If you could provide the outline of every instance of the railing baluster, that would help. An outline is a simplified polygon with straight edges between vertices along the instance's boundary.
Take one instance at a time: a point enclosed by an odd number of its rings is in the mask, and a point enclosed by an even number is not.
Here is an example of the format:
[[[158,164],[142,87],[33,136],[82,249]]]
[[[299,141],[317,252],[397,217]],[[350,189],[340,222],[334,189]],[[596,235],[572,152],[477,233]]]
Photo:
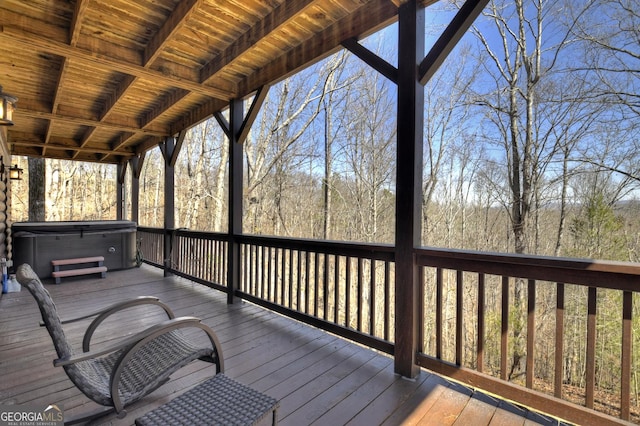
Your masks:
[[[622,348],[621,365],[621,418],[625,420],[630,420],[630,398],[632,351],[632,322],[633,300],[633,293],[629,291],[623,291],[623,298]]]
[[[463,289],[463,271],[457,269],[456,274],[456,318],[455,341],[455,361],[456,365],[462,365],[463,361],[463,318],[464,314],[463,307],[463,298],[464,294]]]
[[[220,271],[220,264],[219,262],[222,255],[222,251],[220,249],[220,241],[216,240],[210,240],[210,250],[211,250],[209,254],[210,258],[211,269],[210,280],[215,283],[221,283],[218,278]]]
[[[223,266],[224,264],[225,252],[223,248],[223,242],[218,240],[214,240],[214,252],[212,255],[212,261],[214,262],[215,268],[214,281],[218,284],[223,284],[227,280],[222,280]],[[246,245],[245,248],[245,255],[243,255],[243,261],[246,256]],[[246,280],[246,268],[244,276]]]
[[[390,263],[387,261],[385,261],[385,271],[384,286],[385,290],[384,319],[384,334],[383,338],[388,341],[389,340],[390,318],[391,295],[390,287],[391,283],[390,274]],[[423,316],[418,318],[424,318]],[[424,323],[421,320],[420,323]]]
[[[228,286],[227,279],[226,281],[227,273],[227,268],[229,256],[229,244],[225,242],[220,244],[223,252],[223,259],[221,260],[223,267],[220,267],[221,272],[219,277],[220,283],[226,283],[224,284]]]
[[[339,292],[340,286],[340,255],[334,255],[334,263],[335,261],[334,270],[334,323],[339,324],[339,312],[340,290]]]
[[[350,307],[351,303],[351,268],[352,258],[349,256],[347,256],[346,261],[346,279],[345,302],[345,327],[350,327],[350,323],[351,311]]]
[[[477,318],[477,343],[476,366],[477,371],[483,372],[484,362],[484,346],[485,324],[484,306],[485,306],[485,273],[478,273],[478,289]]]
[[[362,332],[363,300],[363,286],[363,261],[362,257],[358,257],[357,262],[357,324],[357,330]]]
[[[250,244],[251,245],[247,245],[247,248],[249,256],[248,264],[249,270],[247,284],[247,291],[251,294],[255,296],[256,295],[255,284],[255,265],[256,249],[254,245]]]
[[[595,379],[595,363],[596,341],[596,324],[597,320],[596,316],[597,310],[597,288],[593,287],[589,287],[588,294],[588,305],[587,328],[587,343],[586,366],[586,391],[585,406],[588,408],[594,408]]]
[[[307,313],[309,312],[310,294],[309,295],[310,283],[310,275],[309,277],[310,269],[310,253],[308,250],[305,255],[305,308],[304,312]]]
[[[320,262],[319,260],[320,256],[319,252],[315,252],[314,255],[314,302],[313,315],[317,317],[318,316],[319,294],[319,279],[320,275],[319,268]]]
[[[502,276],[502,290],[501,313],[501,341],[500,358],[501,356],[500,365],[500,375],[501,379],[506,380],[508,379],[507,368],[508,344],[509,320],[509,276]]]
[[[288,294],[288,307],[292,309],[293,303],[293,292],[294,276],[293,272],[294,258],[294,249],[289,249],[289,265]]]
[[[442,268],[437,268],[436,271],[436,325],[435,323],[436,331],[436,359],[442,359],[443,330],[443,322],[442,318],[443,314],[443,272]]]
[[[200,267],[199,262],[196,262],[196,258],[200,255],[200,248],[201,242],[199,239],[191,238],[184,238],[188,241],[191,240],[190,244],[192,247],[192,251],[189,257],[189,261],[192,269],[193,270],[192,275],[201,278],[200,271]]]
[[[276,277],[276,282],[280,284],[279,286],[280,292],[280,299],[279,303],[276,298],[276,302],[283,306],[286,306],[286,284],[284,283],[288,282],[286,275],[286,249],[282,248],[281,251],[280,277],[279,281]]]
[[[279,301],[280,294],[281,294],[279,282],[282,277],[281,270],[281,262],[282,256],[281,249],[277,247],[274,247],[273,277],[272,276],[273,284],[273,303],[280,304]]]
[[[422,318],[423,320],[418,322],[418,330],[417,343],[418,351],[423,352],[425,351],[425,328],[424,324],[425,314],[424,304],[425,288],[425,267],[418,267],[418,282],[422,284],[419,285],[418,292],[419,301],[418,306],[418,313],[417,311],[418,318]],[[387,333],[386,326],[385,328],[385,333]],[[385,311],[388,309],[385,305]],[[389,272],[385,271],[385,275]],[[385,314],[386,317],[386,311]]]
[[[259,298],[264,298],[266,293],[266,281],[265,277],[267,273],[266,267],[267,250],[269,249],[265,246],[261,246],[261,252],[259,270],[260,289],[259,294]]]
[[[296,294],[297,292],[296,299],[296,309],[301,312],[302,300],[302,253],[304,252],[297,250],[297,277]]]
[[[329,301],[329,258],[326,252],[323,256],[323,319],[326,320],[328,319]]]
[[[528,282],[528,295],[527,318],[527,344],[526,367],[526,387],[532,389],[533,385],[535,362],[535,310],[536,288],[536,281],[531,279]]]
[[[207,263],[198,261],[198,259],[206,259],[205,254],[205,241],[199,238],[194,240],[197,242],[198,253],[197,256],[194,256],[193,262],[197,269],[197,276],[205,280],[205,273],[204,268]]]
[[[274,271],[277,267],[277,265],[274,265],[274,256],[278,255],[273,253],[278,251],[273,247],[269,246],[267,254],[267,294],[265,295],[265,299],[271,301],[275,300],[273,298],[275,290],[274,280],[273,277]]]
[[[372,336],[376,334],[375,325],[376,309],[376,290],[375,286],[376,270],[376,263],[374,259],[369,260],[370,264],[370,295],[369,318],[369,332]]]
[[[201,268],[202,272],[202,278],[207,281],[211,281],[212,266],[211,263],[211,240],[202,239],[202,256],[200,259]]]
[[[254,270],[253,272],[254,280],[252,284],[252,293],[255,297],[259,295],[260,281],[260,260],[259,262],[261,251],[261,247],[255,244],[255,251],[253,259],[254,259],[253,266]]]
[[[563,380],[564,370],[563,366],[564,352],[564,323],[565,301],[565,283],[557,283],[556,286],[556,306],[555,347],[555,355],[554,360],[555,364],[554,373],[554,396],[558,398],[562,398],[563,390]]]

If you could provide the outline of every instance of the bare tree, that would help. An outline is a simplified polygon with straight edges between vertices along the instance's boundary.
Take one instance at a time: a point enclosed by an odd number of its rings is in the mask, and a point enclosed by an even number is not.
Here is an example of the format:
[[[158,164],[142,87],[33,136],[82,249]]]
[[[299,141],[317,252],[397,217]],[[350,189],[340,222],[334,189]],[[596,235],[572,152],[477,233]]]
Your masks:
[[[484,32],[475,28],[474,32],[484,49],[485,59],[482,63],[490,77],[485,84],[487,89],[478,94],[477,104],[485,109],[486,115],[485,136],[503,148],[509,193],[507,209],[510,218],[514,252],[526,253],[535,248],[533,213],[539,198],[547,168],[558,152],[558,143],[545,115],[546,107],[553,91],[543,91],[549,80],[555,78],[553,73],[561,53],[567,46],[568,33],[563,34],[556,28],[544,25],[559,3],[542,0],[527,2],[523,0],[508,1],[494,0],[489,5],[485,13],[497,37],[497,43],[486,37]],[[525,283],[517,279],[513,287],[513,329],[512,360],[508,377],[512,379],[521,375],[524,369],[522,362],[525,356],[524,339],[524,310]]]
[[[178,190],[176,194],[177,226],[199,230],[222,231],[226,218],[225,214],[228,164],[228,144],[224,139],[222,131],[214,119],[209,119],[192,128],[186,133],[181,152],[176,165],[176,186]]]
[[[338,89],[328,84],[344,61],[337,56],[332,59],[293,77],[288,78],[270,90],[259,117],[257,129],[251,131],[244,145],[246,164],[246,191],[248,204],[245,214],[248,219],[246,223],[250,232],[291,235],[295,233],[288,228],[289,222],[286,217],[286,208],[288,203],[284,203],[283,194],[288,194],[288,187],[297,185],[295,171],[308,164],[315,150],[308,132],[321,110],[324,98],[329,92]]]
[[[41,158],[29,157],[28,161],[29,173],[29,211],[28,221],[44,221],[46,216],[45,207],[45,159]]]
[[[439,184],[444,177],[453,173],[455,167],[451,167],[448,171],[444,169],[447,164],[451,164],[457,152],[468,150],[463,145],[474,143],[474,138],[466,138],[465,134],[470,127],[464,125],[470,117],[469,104],[467,97],[470,93],[469,89],[475,80],[475,74],[467,62],[469,58],[468,46],[461,46],[457,52],[459,59],[455,61],[447,61],[425,87],[424,138],[424,169],[422,199],[423,231],[423,243],[432,244],[443,239],[435,235],[438,227],[442,223],[436,216],[436,212],[431,207]],[[444,198],[448,200],[448,194]]]
[[[609,110],[609,122],[618,133],[615,150],[610,146],[606,147],[608,155],[604,157],[595,155],[601,150],[591,151],[586,149],[581,152],[583,161],[596,166],[605,171],[614,171],[626,179],[631,179],[640,182],[640,165],[638,158],[640,147],[637,136],[640,128],[640,10],[637,0],[593,0],[578,5],[573,12],[570,29],[580,43],[584,57],[583,62],[574,66],[575,70],[588,72],[589,78],[598,83],[587,99],[592,102],[603,103]]]
[[[342,157],[344,162],[341,166],[345,183],[348,182],[349,198],[353,202],[349,215],[352,219],[353,231],[358,231],[352,238],[361,241],[377,242],[390,241],[392,237],[386,228],[380,230],[382,215],[394,210],[388,197],[393,180],[395,165],[394,153],[396,137],[395,101],[389,81],[376,73],[368,73],[358,80],[354,95],[350,100],[350,105],[347,116],[351,124],[346,136],[345,144],[341,149]]]

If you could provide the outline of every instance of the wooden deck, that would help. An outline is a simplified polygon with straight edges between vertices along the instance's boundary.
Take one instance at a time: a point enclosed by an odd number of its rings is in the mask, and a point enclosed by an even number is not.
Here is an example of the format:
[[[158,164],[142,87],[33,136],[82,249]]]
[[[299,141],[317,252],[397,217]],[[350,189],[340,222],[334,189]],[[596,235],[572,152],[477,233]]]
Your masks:
[[[109,272],[106,278],[70,279],[60,285],[47,285],[62,317],[75,317],[109,303],[141,295],[154,295],[169,304],[178,316],[189,315],[200,317],[215,330],[221,340],[226,375],[280,400],[278,416],[281,425],[377,425],[420,424],[491,425],[558,424],[556,420],[522,409],[424,371],[413,381],[394,375],[392,359],[317,329],[299,323],[246,302],[226,305],[226,295],[180,278],[164,278],[156,268],[144,267],[133,270]],[[4,294],[0,300],[0,404],[62,404],[66,414],[75,414],[97,408],[72,385],[61,368],[53,368],[52,363],[55,353],[45,329],[38,326],[40,316],[35,302],[24,288],[21,293]],[[132,425],[135,418],[181,394],[214,373],[209,364],[195,362],[176,373],[170,382],[128,409],[128,415],[122,420],[108,416],[97,424]],[[104,323],[104,332],[96,336],[98,343],[157,320],[160,315],[131,313],[117,321]],[[69,325],[65,330],[75,346],[80,341],[84,323]]]

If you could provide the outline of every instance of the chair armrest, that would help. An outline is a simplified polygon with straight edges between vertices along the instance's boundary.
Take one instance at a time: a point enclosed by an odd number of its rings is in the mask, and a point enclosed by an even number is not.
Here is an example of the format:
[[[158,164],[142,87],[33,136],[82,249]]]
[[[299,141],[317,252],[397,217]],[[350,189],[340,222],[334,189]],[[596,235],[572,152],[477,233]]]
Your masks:
[[[83,352],[90,352],[90,341],[95,331],[100,324],[110,316],[120,311],[133,307],[144,305],[156,305],[162,307],[169,319],[174,319],[175,315],[168,305],[160,301],[157,297],[149,296],[141,296],[136,298],[116,303],[99,311],[89,315],[69,321],[69,322],[96,316],[85,332],[82,345]]]
[[[66,358],[57,359],[53,362],[56,367],[68,365],[96,358],[121,350],[125,350],[129,351],[138,344],[143,342],[145,343],[161,335],[180,328],[195,326],[199,328],[206,327],[199,318],[191,317],[179,317],[156,324],[117,343],[99,350],[85,352]]]
[[[99,310],[82,316],[62,320],[61,322],[63,325],[87,319],[112,310],[115,308],[120,308],[116,310],[126,309],[131,306],[135,306],[143,304],[153,304],[162,306],[168,314],[171,312],[171,316],[173,314],[168,306],[158,300],[159,298],[152,296],[140,296],[133,299],[128,300],[115,303]],[[45,324],[41,323],[42,327]]]
[[[143,339],[132,345],[120,356],[111,373],[110,384],[110,392],[114,407],[119,414],[125,409],[121,399],[119,389],[122,374],[129,362],[144,346],[164,333],[180,328],[191,327],[199,328],[207,334],[212,345],[212,351],[205,361],[211,362],[216,364],[216,374],[224,372],[223,357],[219,340],[211,328],[202,323],[200,319],[192,317],[183,317],[164,322],[166,325],[148,333]],[[154,325],[150,330],[156,328]]]
[[[104,313],[112,310],[116,307],[116,311],[129,307],[144,304],[151,304],[160,305],[166,311],[170,318],[174,318],[175,316],[169,307],[160,301],[157,297],[151,296],[139,296],[137,298],[119,302],[106,307],[94,312],[77,317],[61,320],[61,324],[67,324],[84,320]],[[45,326],[44,322],[40,321],[39,326]]]

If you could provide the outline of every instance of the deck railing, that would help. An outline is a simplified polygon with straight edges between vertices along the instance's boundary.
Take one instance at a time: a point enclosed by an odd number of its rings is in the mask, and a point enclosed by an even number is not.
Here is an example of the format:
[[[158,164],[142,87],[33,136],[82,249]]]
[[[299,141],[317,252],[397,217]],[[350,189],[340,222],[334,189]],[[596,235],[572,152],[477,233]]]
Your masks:
[[[640,362],[632,355],[633,333],[633,302],[640,290],[640,266],[636,264],[471,252],[467,251],[423,248],[415,251],[421,279],[421,326],[417,363],[423,367],[561,418],[583,424],[609,424],[617,418],[639,422],[636,385],[631,373]],[[240,283],[234,295],[390,354],[394,352],[394,252],[391,246],[252,236],[236,236],[240,249],[239,269]],[[164,255],[159,248],[170,247],[171,272],[225,291],[229,260],[228,235],[180,230],[167,232],[170,243],[162,245],[163,231],[140,227],[144,257],[147,262],[147,250],[155,255],[149,263],[162,266]],[[600,369],[613,362],[618,375],[605,384]],[[604,321],[609,329],[618,330],[615,341],[603,343]]]
[[[164,251],[165,231],[157,228],[138,227],[137,232],[137,248],[138,252],[142,257],[144,262],[154,266],[162,268],[164,264]]]
[[[279,312],[388,353],[393,353],[393,253],[391,247],[349,243],[341,243],[252,236],[242,236],[240,240],[242,269],[239,296]]]
[[[610,422],[611,418],[596,413],[605,412],[625,420],[639,421],[637,391],[632,405],[632,372],[638,364],[631,351],[634,337],[632,330],[634,294],[640,291],[640,265],[627,263],[481,253],[455,250],[420,249],[417,257],[423,284],[423,328],[420,337],[418,364],[424,367],[543,411],[582,424],[602,424]],[[605,367],[618,376],[611,378],[604,377]]]

